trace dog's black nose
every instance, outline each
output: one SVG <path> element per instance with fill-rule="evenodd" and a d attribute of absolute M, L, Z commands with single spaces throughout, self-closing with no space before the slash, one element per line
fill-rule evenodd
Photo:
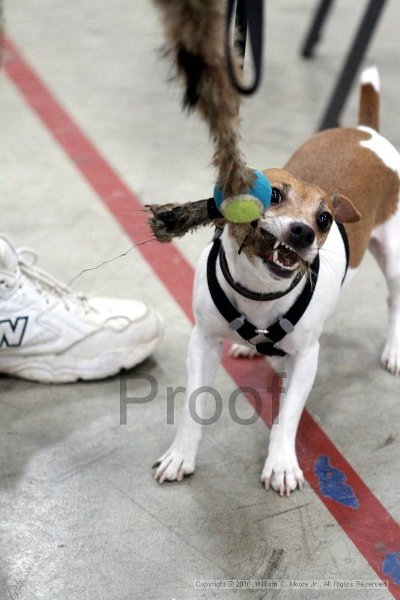
<path fill-rule="evenodd" d="M 309 246 L 314 242 L 315 236 L 314 230 L 309 226 L 301 222 L 293 222 L 290 227 L 289 244 L 296 248 L 305 248 Z"/>

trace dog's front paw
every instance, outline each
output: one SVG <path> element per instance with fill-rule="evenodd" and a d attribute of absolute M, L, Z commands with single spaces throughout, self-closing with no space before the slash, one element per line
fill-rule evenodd
<path fill-rule="evenodd" d="M 381 357 L 381 363 L 382 367 L 389 371 L 392 375 L 400 375 L 400 340 L 398 336 L 393 332 L 389 337 L 387 341 Z"/>
<path fill-rule="evenodd" d="M 242 344 L 237 344 L 235 343 L 230 346 L 229 352 L 229 356 L 235 358 L 252 358 L 256 356 L 260 356 L 256 349 L 246 345 Z"/>
<path fill-rule="evenodd" d="M 297 457 L 293 451 L 282 449 L 278 452 L 273 451 L 268 454 L 261 476 L 261 481 L 266 489 L 272 488 L 282 496 L 286 494 L 287 496 L 298 487 L 301 491 L 304 481 L 303 473 L 298 464 Z"/>
<path fill-rule="evenodd" d="M 153 465 L 156 470 L 154 477 L 160 484 L 166 481 L 182 481 L 183 478 L 189 476 L 194 473 L 195 467 L 195 458 L 188 453 L 184 451 L 179 447 L 175 446 L 171 446 Z"/>

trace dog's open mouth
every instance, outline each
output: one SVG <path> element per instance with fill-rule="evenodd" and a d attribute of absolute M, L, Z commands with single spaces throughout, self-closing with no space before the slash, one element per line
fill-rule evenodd
<path fill-rule="evenodd" d="M 272 272 L 280 277 L 287 278 L 291 277 L 295 271 L 296 271 L 301 267 L 304 262 L 295 251 L 281 241 L 276 239 L 272 250 L 270 250 L 261 256 L 262 259 L 267 266 Z"/>
<path fill-rule="evenodd" d="M 231 225 L 231 229 L 238 240 L 240 246 L 249 258 L 256 257 L 262 260 L 265 266 L 275 278 L 289 278 L 293 277 L 298 273 L 306 274 L 310 268 L 309 262 L 299 253 L 266 229 L 259 227 L 254 228 L 245 238 L 245 244 L 243 241 L 243 226 L 239 225 L 235 226 Z"/>

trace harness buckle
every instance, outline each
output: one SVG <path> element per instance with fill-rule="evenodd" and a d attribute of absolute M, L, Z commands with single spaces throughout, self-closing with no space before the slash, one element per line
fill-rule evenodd
<path fill-rule="evenodd" d="M 261 343 L 268 343 L 273 344 L 273 341 L 267 337 L 268 330 L 266 329 L 259 329 L 255 328 L 256 335 L 249 340 L 248 341 L 255 346 L 256 346 Z"/>
<path fill-rule="evenodd" d="M 229 327 L 233 330 L 236 331 L 242 327 L 244 323 L 245 319 L 245 317 L 244 315 L 240 315 L 242 316 L 236 318 L 232 321 L 229 323 Z"/>
<path fill-rule="evenodd" d="M 295 327 L 294 326 L 288 319 L 281 317 L 279 319 L 279 324 L 282 329 L 288 334 L 294 331 Z"/>

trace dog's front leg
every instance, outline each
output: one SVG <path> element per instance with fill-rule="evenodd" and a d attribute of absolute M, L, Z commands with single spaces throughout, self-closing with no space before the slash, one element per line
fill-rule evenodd
<path fill-rule="evenodd" d="M 287 358 L 287 384 L 281 395 L 279 413 L 271 430 L 268 454 L 262 473 L 261 480 L 267 490 L 271 486 L 282 495 L 288 494 L 299 486 L 300 490 L 305 479 L 298 463 L 295 448 L 295 442 L 298 425 L 304 406 L 313 384 L 317 370 L 319 350 L 318 342 L 295 355 Z"/>
<path fill-rule="evenodd" d="M 165 454 L 161 456 L 155 464 L 156 470 L 155 477 L 159 482 L 181 480 L 195 471 L 195 461 L 198 447 L 202 434 L 202 423 L 206 416 L 205 407 L 209 393 L 204 389 L 212 386 L 222 353 L 222 343 L 209 338 L 199 327 L 195 325 L 189 342 L 187 363 L 188 377 L 188 384 L 186 392 L 186 400 L 181 421 L 176 435 L 172 444 Z"/>

